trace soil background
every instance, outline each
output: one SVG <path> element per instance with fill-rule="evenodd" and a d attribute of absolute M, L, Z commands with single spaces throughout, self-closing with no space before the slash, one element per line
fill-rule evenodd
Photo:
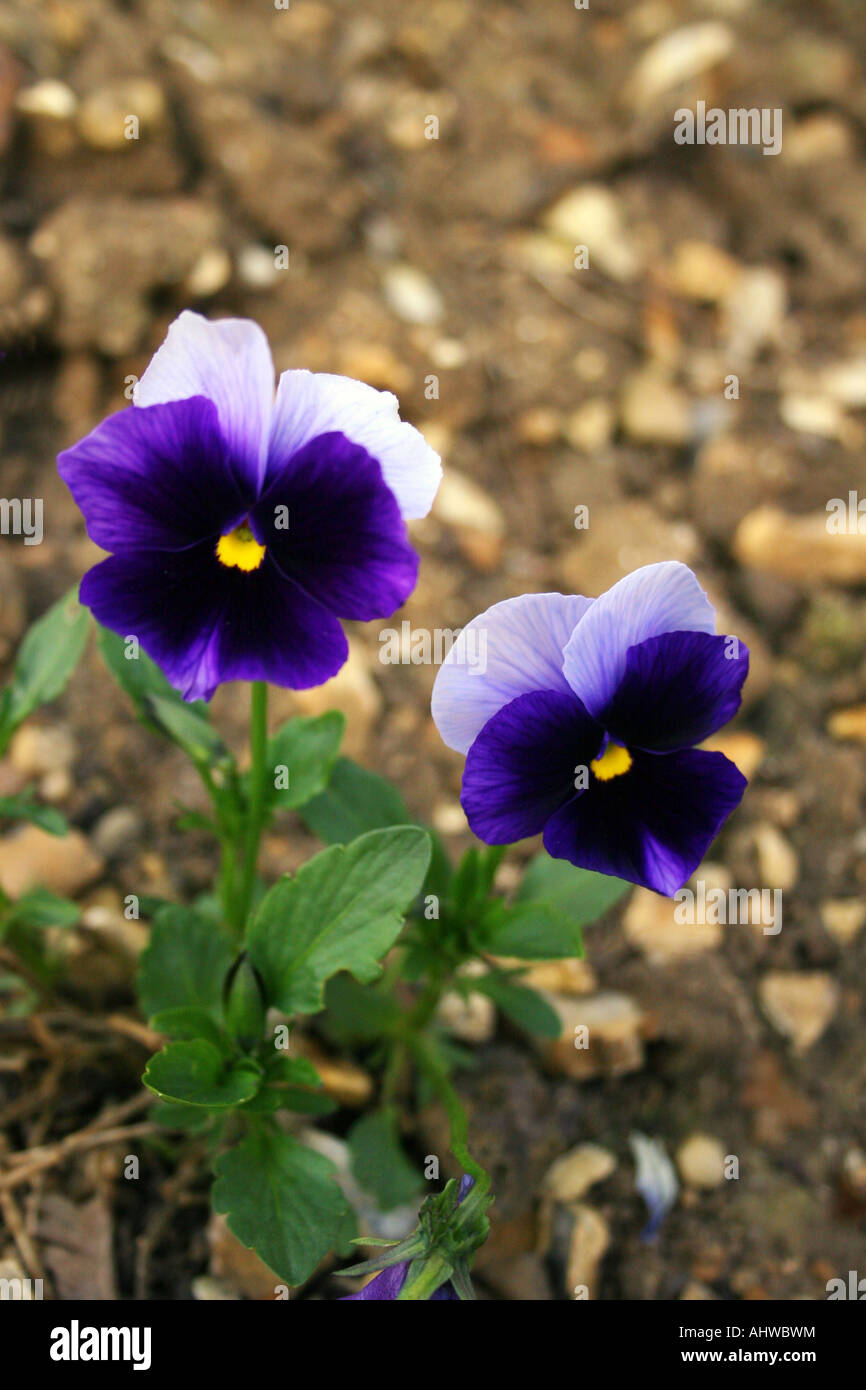
<path fill-rule="evenodd" d="M 444 458 L 445 480 L 431 518 L 411 526 L 422 560 L 418 590 L 394 621 L 451 631 L 500 598 L 545 589 L 597 594 L 635 566 L 672 557 L 691 564 L 753 660 L 741 716 L 715 740 L 750 776 L 750 788 L 700 874 L 711 884 L 782 890 L 784 915 L 778 935 L 756 924 L 677 927 L 669 903 L 637 890 L 587 933 L 587 963 L 536 975 L 567 1010 L 591 1008 L 606 1043 L 599 1062 L 541 1056 L 529 1040 L 487 1015 L 453 1022 L 477 1064 L 460 1079 L 480 1157 L 493 1165 L 498 1198 L 493 1236 L 477 1265 L 482 1297 L 563 1300 L 580 1284 L 600 1299 L 825 1298 L 827 1280 L 866 1268 L 866 827 L 866 534 L 829 532 L 827 501 L 866 495 L 866 17 L 858 0 L 642 0 L 638 3 L 480 0 L 291 0 L 282 10 L 264 0 L 4 0 L 0 5 L 0 492 L 44 499 L 43 543 L 0 536 L 0 659 L 8 666 L 26 625 L 100 557 L 55 469 L 56 453 L 120 407 L 179 309 L 254 317 L 269 335 L 276 366 L 342 372 L 390 390 Z M 147 1115 L 138 1080 L 151 1040 L 133 1005 L 134 962 L 147 928 L 122 916 L 124 896 L 156 892 L 187 899 L 208 884 L 215 865 L 207 837 L 176 832 L 177 804 L 202 805 L 182 757 L 145 734 L 91 649 L 64 697 L 20 732 L 0 770 L 4 794 L 34 781 L 76 827 L 68 841 L 0 839 L 0 882 L 34 875 L 83 903 L 82 924 L 67 934 L 59 995 L 33 1014 L 0 994 L 0 1114 L 4 1151 L 48 1153 L 48 1162 L 0 1199 L 0 1265 L 45 1278 L 54 1297 L 272 1297 L 273 1279 L 208 1219 L 206 1158 L 174 1141 L 134 1148 Z M 273 694 L 273 719 L 338 706 L 349 716 L 346 752 L 398 782 L 413 813 L 434 823 L 456 855 L 471 842 L 458 801 L 462 760 L 443 747 L 428 714 L 434 666 L 382 664 L 379 628 L 355 627 L 349 665 L 322 691 Z M 781 153 L 753 145 L 676 145 L 673 112 L 697 104 L 783 112 Z M 630 1135 L 660 1144 L 679 1172 L 680 1193 L 654 1240 L 646 1239 Z M 316 842 L 289 820 L 268 836 L 264 866 L 273 877 L 304 862 Z M 332 1055 L 333 1082 L 350 1118 L 370 1098 L 370 1079 L 350 1056 Z M 213 702 L 216 721 L 240 749 L 246 720 L 243 691 L 224 687 Z M 500 871 L 505 892 L 535 846 L 522 844 Z M 341 1290 L 325 1269 L 300 1296 L 336 1298 Z M 73 1141 L 95 1124 L 122 1130 L 115 1144 Z M 406 1141 L 422 1154 L 437 1126 L 431 1114 Z M 122 1160 L 145 1152 L 140 1181 L 124 1181 Z M 739 1177 L 720 1177 L 719 1156 L 736 1158 Z"/>

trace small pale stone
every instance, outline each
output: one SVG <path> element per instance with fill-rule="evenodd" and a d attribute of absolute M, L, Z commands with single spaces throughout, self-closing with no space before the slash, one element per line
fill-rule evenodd
<path fill-rule="evenodd" d="M 775 576 L 811 590 L 819 582 L 858 586 L 866 585 L 866 533 L 849 531 L 838 534 L 828 530 L 828 513 L 823 511 L 793 516 L 771 507 L 761 507 L 747 514 L 740 524 L 734 538 L 734 553 L 740 564 Z"/>
<path fill-rule="evenodd" d="M 828 365 L 819 375 L 818 382 L 822 393 L 846 408 L 856 410 L 866 409 L 866 356 Z"/>
<path fill-rule="evenodd" d="M 435 340 L 430 346 L 429 353 L 432 364 L 442 370 L 456 370 L 465 365 L 469 358 L 469 353 L 465 343 L 456 338 L 444 337 Z"/>
<path fill-rule="evenodd" d="M 604 1180 L 613 1173 L 617 1165 L 614 1155 L 600 1146 L 585 1143 L 558 1158 L 545 1175 L 542 1185 L 542 1191 L 545 1196 L 561 1203 L 579 1201 L 593 1185 Z"/>
<path fill-rule="evenodd" d="M 730 731 L 713 735 L 700 746 L 704 749 L 723 753 L 743 774 L 749 780 L 755 775 L 766 754 L 766 742 L 757 735 L 747 731 Z"/>
<path fill-rule="evenodd" d="M 677 1149 L 676 1160 L 682 1180 L 688 1186 L 703 1189 L 709 1189 L 719 1186 L 724 1180 L 725 1150 L 716 1138 L 701 1133 L 694 1133 Z"/>
<path fill-rule="evenodd" d="M 768 822 L 763 822 L 754 827 L 752 834 L 757 853 L 762 886 L 766 888 L 785 891 L 794 887 L 799 877 L 799 864 L 797 854 L 786 838 L 775 826 Z"/>
<path fill-rule="evenodd" d="M 421 325 L 433 325 L 440 321 L 444 313 L 444 303 L 438 290 L 428 276 L 418 269 L 408 264 L 396 264 L 387 268 L 383 274 L 383 289 L 386 301 L 392 310 L 405 322 Z"/>
<path fill-rule="evenodd" d="M 128 134 L 130 117 L 136 117 L 142 132 L 160 124 L 166 115 L 165 99 L 160 87 L 149 79 L 133 78 L 106 85 L 92 92 L 83 100 L 78 115 L 78 130 L 83 140 L 92 148 L 102 150 L 119 150 L 136 143 Z"/>
<path fill-rule="evenodd" d="M 63 837 L 53 836 L 34 825 L 27 825 L 0 840 L 0 887 L 14 900 L 30 889 L 41 886 L 61 895 L 72 896 L 101 875 L 104 866 L 101 858 L 94 852 L 85 836 L 74 828 Z"/>
<path fill-rule="evenodd" d="M 858 705 L 837 710 L 832 713 L 827 722 L 827 729 L 830 736 L 839 741 L 849 741 L 861 743 L 866 743 L 866 705 Z"/>
<path fill-rule="evenodd" d="M 581 996 L 593 993 L 597 988 L 597 979 L 589 962 L 584 959 L 574 958 L 537 963 L 525 972 L 525 982 L 532 988 L 556 994 Z"/>
<path fill-rule="evenodd" d="M 77 752 L 76 743 L 71 731 L 62 726 L 42 726 L 26 723 L 15 734 L 9 747 L 9 756 L 13 766 L 25 776 L 38 776 L 59 770 L 67 770 L 74 760 Z"/>
<path fill-rule="evenodd" d="M 184 284 L 185 291 L 191 298 L 203 298 L 215 294 L 227 284 L 231 278 L 232 270 L 231 258 L 226 250 L 220 247 L 212 247 L 205 250 L 194 264 Z"/>
<path fill-rule="evenodd" d="M 760 267 L 745 269 L 724 300 L 724 327 L 728 353 L 734 362 L 743 359 L 748 362 L 764 347 L 778 346 L 782 342 L 787 304 L 787 289 L 783 277 L 775 270 Z"/>
<path fill-rule="evenodd" d="M 761 1002 L 768 1019 L 778 1032 L 790 1039 L 794 1052 L 800 1055 L 813 1045 L 825 1030 L 835 1014 L 839 1000 L 838 986 L 830 974 L 817 972 L 772 972 L 763 977 L 759 987 Z"/>
<path fill-rule="evenodd" d="M 783 395 L 779 404 L 780 418 L 785 425 L 796 432 L 832 439 L 844 438 L 847 422 L 838 402 L 828 395 L 805 394 L 797 392 Z"/>
<path fill-rule="evenodd" d="M 271 288 L 283 272 L 277 267 L 274 249 L 250 242 L 239 251 L 237 259 L 237 274 L 242 283 L 252 290 L 265 290 Z"/>
<path fill-rule="evenodd" d="M 608 400 L 599 397 L 587 401 L 570 414 L 566 420 L 564 434 L 568 443 L 583 453 L 590 454 L 597 453 L 609 443 L 612 436 L 615 423 L 615 414 L 613 406 Z"/>
<path fill-rule="evenodd" d="M 622 424 L 628 435 L 639 442 L 678 445 L 687 443 L 693 434 L 691 403 L 688 397 L 681 389 L 650 369 L 643 369 L 629 377 L 623 390 L 621 405 Z"/>
<path fill-rule="evenodd" d="M 709 1287 L 697 1280 L 691 1279 L 684 1286 L 680 1295 L 680 1301 L 715 1301 L 717 1297 Z"/>
<path fill-rule="evenodd" d="M 461 1041 L 477 1044 L 489 1041 L 494 1035 L 496 1027 L 496 1011 L 494 1002 L 490 997 L 475 991 L 465 996 L 455 990 L 444 993 L 437 1009 L 437 1017 L 448 1032 Z M 479 962 L 471 962 L 458 972 L 466 977 L 485 973 L 486 967 Z"/>
<path fill-rule="evenodd" d="M 660 965 L 706 952 L 719 946 L 723 938 L 722 926 L 715 922 L 678 923 L 674 916 L 678 906 L 671 900 L 643 888 L 635 888 L 623 919 L 625 937 L 652 963 Z"/>
<path fill-rule="evenodd" d="M 579 999 L 555 994 L 544 995 L 548 1002 L 556 1011 L 562 1024 L 562 1033 L 557 1041 L 539 1041 L 538 1046 L 543 1058 L 552 1071 L 579 1079 L 586 1079 L 600 1075 L 620 1075 L 640 1069 L 644 1061 L 644 1050 L 641 1032 L 644 1016 L 638 1005 L 628 995 L 608 990 Z"/>
<path fill-rule="evenodd" d="M 109 859 L 134 848 L 143 835 L 143 821 L 138 811 L 133 806 L 117 806 L 104 813 L 95 824 L 92 831 L 92 841 L 98 853 Z"/>
<path fill-rule="evenodd" d="M 78 98 L 71 88 L 61 81 L 50 79 L 46 79 L 19 91 L 15 103 L 18 110 L 26 116 L 44 117 L 60 121 L 67 121 L 73 118 L 78 108 Z"/>
<path fill-rule="evenodd" d="M 681 27 L 665 34 L 650 45 L 639 60 L 629 84 L 629 93 L 632 103 L 638 107 L 645 107 L 670 90 L 697 77 L 727 58 L 734 49 L 734 34 L 729 26 L 719 21 L 705 21 Z"/>
<path fill-rule="evenodd" d="M 434 803 L 431 815 L 431 820 L 434 827 L 439 833 L 448 836 L 464 833 L 467 828 L 467 823 L 465 813 L 459 802 L 440 802 Z"/>
<path fill-rule="evenodd" d="M 543 221 L 549 233 L 571 247 L 587 246 L 590 268 L 599 268 L 615 280 L 625 282 L 634 279 L 640 268 L 640 259 L 625 228 L 619 201 L 614 193 L 603 185 L 587 184 L 568 192 L 550 208 Z"/>
<path fill-rule="evenodd" d="M 225 1282 L 209 1275 L 201 1275 L 192 1280 L 191 1289 L 193 1297 L 196 1301 L 236 1301 L 240 1300 L 240 1294 L 236 1292 Z"/>
<path fill-rule="evenodd" d="M 397 148 L 414 152 L 436 147 L 436 140 L 446 138 L 457 109 L 457 100 L 452 92 L 445 90 L 426 91 L 413 89 L 400 94 L 385 119 L 385 130 L 391 144 Z M 435 117 L 438 125 L 430 121 L 429 117 Z"/>
<path fill-rule="evenodd" d="M 371 1076 L 363 1068 L 345 1059 L 326 1059 L 320 1056 L 316 1060 L 315 1064 L 326 1092 L 341 1104 L 351 1107 L 362 1107 L 369 1101 L 373 1093 L 373 1082 Z"/>
<path fill-rule="evenodd" d="M 847 945 L 855 939 L 866 921 L 866 900 L 855 898 L 848 899 L 828 899 L 820 904 L 820 913 L 824 928 L 843 945 Z"/>
<path fill-rule="evenodd" d="M 742 273 L 742 267 L 728 254 L 712 244 L 696 240 L 687 240 L 678 243 L 674 250 L 669 272 L 674 290 L 684 297 L 706 303 L 719 303 L 733 292 Z"/>
<path fill-rule="evenodd" d="M 535 447 L 544 447 L 556 442 L 561 433 L 562 421 L 560 413 L 546 406 L 536 406 L 523 413 L 516 422 L 516 432 L 519 440 Z"/>
<path fill-rule="evenodd" d="M 591 1299 L 596 1292 L 601 1263 L 610 1243 L 610 1235 L 607 1223 L 599 1213 L 587 1205 L 581 1204 L 574 1209 L 574 1225 L 572 1229 L 566 1272 L 566 1287 L 572 1297 L 576 1296 L 576 1291 L 585 1289 Z"/>
<path fill-rule="evenodd" d="M 433 507 L 433 515 L 449 526 L 459 529 L 468 529 L 499 538 L 504 535 L 506 526 L 504 514 L 496 501 L 475 482 L 455 468 L 450 467 L 445 470 Z"/>
<path fill-rule="evenodd" d="M 408 368 L 386 344 L 355 342 L 351 341 L 341 346 L 339 368 L 344 375 L 381 389 L 388 390 L 398 394 L 408 390 L 412 382 L 412 376 Z"/>
<path fill-rule="evenodd" d="M 855 148 L 853 134 L 847 123 L 837 114 L 820 112 L 796 122 L 785 130 L 785 160 L 788 165 L 807 165 L 822 164 L 831 160 L 844 160 L 852 157 Z"/>

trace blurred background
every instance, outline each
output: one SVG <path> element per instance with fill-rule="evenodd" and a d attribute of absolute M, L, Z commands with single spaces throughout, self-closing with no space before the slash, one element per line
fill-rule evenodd
<path fill-rule="evenodd" d="M 26 625 L 100 556 L 55 471 L 55 454 L 120 407 L 180 308 L 254 317 L 268 333 L 277 365 L 345 373 L 390 391 L 443 457 L 445 477 L 432 517 L 411 527 L 423 561 L 417 591 L 397 620 L 451 631 L 498 599 L 537 589 L 597 594 L 637 565 L 674 558 L 693 566 L 719 609 L 719 627 L 749 644 L 753 664 L 739 721 L 715 739 L 752 782 L 700 875 L 710 885 L 783 890 L 783 929 L 771 936 L 759 924 L 678 926 L 669 902 L 637 889 L 587 933 L 587 960 L 532 971 L 562 1011 L 565 1045 L 542 1052 L 487 1011 L 452 1009 L 447 1021 L 478 1063 L 460 1079 L 479 1158 L 492 1168 L 497 1196 L 495 1230 L 477 1265 L 482 1294 L 509 1299 L 565 1299 L 580 1284 L 601 1299 L 825 1298 L 827 1280 L 866 1267 L 866 826 L 866 534 L 828 532 L 827 501 L 866 495 L 866 85 L 866 21 L 860 0 L 591 0 L 584 10 L 565 0 L 285 0 L 3 0 L 0 4 L 0 493 L 45 501 L 42 544 L 0 536 L 0 659 L 7 667 Z M 112 1107 L 135 1103 L 149 1036 L 134 1011 L 131 981 L 147 927 L 122 917 L 127 892 L 192 896 L 214 872 L 208 840 L 175 833 L 175 802 L 198 803 L 193 773 L 141 730 L 91 651 L 62 702 L 21 729 L 0 769 L 0 795 L 33 783 L 76 827 L 63 841 L 34 830 L 0 838 L 0 884 L 14 896 L 36 879 L 82 903 L 82 924 L 65 934 L 63 999 L 46 1019 L 27 1014 L 11 985 L 0 996 L 0 1125 L 13 1149 L 57 1143 Z M 44 1271 L 58 1297 L 273 1297 L 273 1278 L 208 1218 L 202 1166 L 167 1153 L 134 1184 L 120 1180 L 117 1151 L 103 1147 L 60 1157 L 0 1211 L 0 1266 Z M 347 753 L 397 781 L 413 813 L 433 822 L 457 855 L 471 841 L 458 800 L 462 760 L 442 746 L 428 712 L 435 667 L 383 664 L 376 625 L 353 631 L 351 661 L 329 686 L 297 696 L 274 691 L 273 718 L 337 706 L 348 714 Z M 698 104 L 782 113 L 780 153 L 755 145 L 676 144 L 674 111 Z M 652 1140 L 656 1166 L 674 1165 L 680 1191 L 655 1240 L 646 1240 L 631 1136 Z M 373 1082 L 351 1057 L 331 1056 L 329 1081 L 351 1114 L 368 1101 Z M 316 842 L 291 824 L 268 838 L 265 865 L 274 876 L 308 858 Z M 242 693 L 227 687 L 214 700 L 216 720 L 240 743 L 247 717 Z M 591 1019 L 601 1046 L 583 1054 L 570 1047 L 574 1019 Z M 522 845 L 500 869 L 505 892 L 534 846 Z M 417 1148 L 435 1141 L 437 1116 L 418 1116 Z"/>

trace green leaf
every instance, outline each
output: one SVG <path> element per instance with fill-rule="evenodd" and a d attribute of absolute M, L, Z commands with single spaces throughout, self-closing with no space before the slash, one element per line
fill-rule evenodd
<path fill-rule="evenodd" d="M 184 1131 L 188 1133 L 197 1133 L 205 1130 L 213 1124 L 213 1118 L 207 1111 L 200 1108 L 181 1103 L 159 1101 L 152 1106 L 149 1115 L 153 1121 L 167 1129 Z"/>
<path fill-rule="evenodd" d="M 11 679 L 0 701 L 0 744 L 4 747 L 12 733 L 37 707 L 53 700 L 61 694 L 81 656 L 88 635 L 89 612 L 78 604 L 74 589 L 57 602 L 30 628 L 19 649 Z"/>
<path fill-rule="evenodd" d="M 469 910 L 482 904 L 491 891 L 496 870 L 505 852 L 505 846 L 472 847 L 466 851 L 453 875 L 451 890 L 452 901 L 455 909 L 460 912 Z"/>
<path fill-rule="evenodd" d="M 319 1087 L 323 1084 L 314 1064 L 306 1057 L 293 1057 L 275 1049 L 274 1056 L 265 1063 L 265 1074 L 268 1082 L 278 1081 L 298 1086 Z"/>
<path fill-rule="evenodd" d="M 0 797 L 0 818 L 15 820 L 25 820 L 38 826 L 46 832 L 56 836 L 62 836 L 68 833 L 68 823 L 64 815 L 55 808 L 37 803 L 27 791 L 14 796 Z"/>
<path fill-rule="evenodd" d="M 304 806 L 301 815 L 310 830 L 327 844 L 345 844 L 367 831 L 412 823 L 412 819 L 399 792 L 389 782 L 346 758 L 337 758 L 327 789 Z"/>
<path fill-rule="evenodd" d="M 324 982 L 343 969 L 365 984 L 380 975 L 379 962 L 398 936 L 406 910 L 420 890 L 430 858 L 430 839 L 421 828 L 408 826 L 370 832 L 347 845 L 328 848 L 303 865 L 294 878 L 285 877 L 266 894 L 248 930 L 247 944 L 251 958 L 265 981 L 269 1002 L 287 1013 L 314 1013 L 322 1007 Z"/>
<path fill-rule="evenodd" d="M 195 761 L 204 762 L 210 757 L 219 762 L 225 762 L 230 756 L 210 723 L 207 704 L 202 701 L 186 702 L 157 666 L 140 647 L 136 647 L 134 656 L 127 655 L 128 639 L 100 626 L 97 635 L 99 650 L 106 664 L 118 683 L 132 699 L 138 716 L 148 727 L 168 736 L 187 752 Z"/>
<path fill-rule="evenodd" d="M 335 1180 L 335 1167 L 328 1159 L 303 1146 L 290 1136 L 262 1126 L 217 1159 L 213 1203 L 216 1211 L 225 1215 L 230 1230 L 246 1248 L 253 1248 L 262 1260 L 284 1281 L 295 1286 L 307 1279 L 330 1249 L 341 1239 L 348 1213 L 347 1203 Z"/>
<path fill-rule="evenodd" d="M 560 1019 L 554 1010 L 541 995 L 527 986 L 515 983 L 504 975 L 492 973 L 472 980 L 472 988 L 486 994 L 493 999 L 499 1009 L 525 1030 L 540 1036 L 553 1039 L 559 1038 L 562 1030 Z"/>
<path fill-rule="evenodd" d="M 390 1032 L 402 1016 L 399 1006 L 390 994 L 358 983 L 351 975 L 340 973 L 328 981 L 325 992 L 326 1012 L 321 1022 L 321 1030 L 328 1039 L 339 1045 L 347 1045 L 376 1041 Z"/>
<path fill-rule="evenodd" d="M 291 1057 L 279 1052 L 264 1065 L 267 1087 L 247 1108 L 265 1111 L 288 1110 L 300 1113 L 321 1115 L 331 1113 L 339 1107 L 324 1090 L 322 1080 L 311 1061 L 303 1057 Z"/>
<path fill-rule="evenodd" d="M 379 1209 L 385 1211 L 410 1203 L 423 1188 L 423 1179 L 415 1166 L 407 1157 L 400 1142 L 396 1112 L 390 1107 L 362 1116 L 349 1131 L 348 1142 L 352 1172 L 362 1189 L 374 1198 Z"/>
<path fill-rule="evenodd" d="M 531 960 L 545 960 L 580 957 L 584 954 L 581 929 L 543 903 L 528 903 L 508 911 L 502 921 L 490 935 L 487 947 L 492 954 Z"/>
<path fill-rule="evenodd" d="M 307 827 L 326 844 L 344 844 L 371 830 L 410 824 L 420 824 L 409 812 L 399 791 L 385 779 L 343 756 L 336 760 L 327 790 L 306 803 L 299 812 Z M 453 870 L 439 834 L 424 825 L 432 844 L 432 854 L 424 891 L 443 897 L 447 893 Z"/>
<path fill-rule="evenodd" d="M 274 809 L 293 809 L 304 805 L 320 794 L 327 785 L 334 766 L 345 725 L 345 717 L 335 710 L 316 717 L 298 717 L 290 720 L 267 742 L 267 762 L 272 772 L 268 782 L 268 802 Z M 288 780 L 288 786 L 275 786 L 278 778 Z"/>
<path fill-rule="evenodd" d="M 220 1047 L 226 1047 L 226 1041 L 212 1015 L 202 1008 L 191 1006 L 178 1006 L 161 1010 L 149 1018 L 150 1026 L 156 1031 L 173 1040 L 187 1040 L 201 1037 Z"/>
<path fill-rule="evenodd" d="M 181 701 L 182 697 L 170 684 L 158 666 L 139 647 L 135 656 L 127 655 L 128 638 L 119 635 L 99 625 L 97 629 L 97 643 L 103 659 L 117 682 L 132 699 L 140 716 L 148 723 L 152 723 L 146 702 L 151 695 Z M 206 709 L 204 702 L 194 702 L 188 707 Z"/>
<path fill-rule="evenodd" d="M 36 888 L 24 894 L 13 903 L 7 914 L 7 922 L 18 923 L 34 928 L 61 927 L 70 927 L 76 924 L 81 916 L 80 909 L 76 903 L 42 888 Z"/>
<path fill-rule="evenodd" d="M 184 907 L 170 906 L 159 910 L 153 921 L 150 941 L 141 957 L 139 977 L 139 994 L 141 1006 L 147 1016 L 182 1006 L 196 1006 L 218 1020 L 221 1016 L 223 983 L 235 956 L 232 944 L 217 924 Z"/>
<path fill-rule="evenodd" d="M 161 695 L 152 694 L 146 697 L 145 704 L 156 725 L 172 739 L 187 755 L 193 762 L 208 767 L 228 767 L 231 763 L 231 756 L 222 739 L 210 722 L 206 714 L 194 705 Z"/>
<path fill-rule="evenodd" d="M 143 1077 L 144 1084 L 163 1099 L 209 1108 L 226 1108 L 236 1106 L 256 1095 L 261 1085 L 261 1069 L 248 1058 L 229 1058 L 215 1045 L 202 1037 L 190 1040 L 171 1043 L 150 1059 Z"/>
<path fill-rule="evenodd" d="M 573 926 L 581 927 L 596 920 L 634 886 L 617 878 L 576 867 L 563 860 L 553 859 L 542 853 L 530 862 L 516 897 L 518 903 L 535 902 L 542 903 L 563 917 Z"/>

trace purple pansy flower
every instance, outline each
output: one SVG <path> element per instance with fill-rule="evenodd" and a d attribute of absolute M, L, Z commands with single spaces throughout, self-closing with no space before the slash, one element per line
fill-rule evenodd
<path fill-rule="evenodd" d="M 79 596 L 104 626 L 136 637 L 186 699 L 209 698 L 221 681 L 262 680 L 299 689 L 323 683 L 342 666 L 349 652 L 340 619 L 368 620 L 390 615 L 414 589 L 418 560 L 408 541 L 404 519 L 426 515 L 442 476 L 438 457 L 414 428 L 400 421 L 395 397 L 344 377 L 293 370 L 282 373 L 274 396 L 274 371 L 266 336 L 254 322 L 235 318 L 212 322 L 187 310 L 175 322 L 135 389 L 133 406 L 110 417 L 59 459 L 59 469 L 85 517 L 89 536 L 112 555 L 85 574 Z"/>
<path fill-rule="evenodd" d="M 441 667 L 433 690 L 432 714 L 444 742 L 467 756 L 461 801 L 472 829 L 487 844 L 506 844 L 543 832 L 545 848 L 552 856 L 671 895 L 685 883 L 745 791 L 746 779 L 724 755 L 693 747 L 734 717 L 748 668 L 748 650 L 735 639 L 715 635 L 715 612 L 693 573 L 683 564 L 668 561 L 634 571 L 597 599 L 551 593 L 527 595 L 496 604 L 465 627 Z M 482 636 L 486 653 L 484 669 L 466 659 Z"/>

